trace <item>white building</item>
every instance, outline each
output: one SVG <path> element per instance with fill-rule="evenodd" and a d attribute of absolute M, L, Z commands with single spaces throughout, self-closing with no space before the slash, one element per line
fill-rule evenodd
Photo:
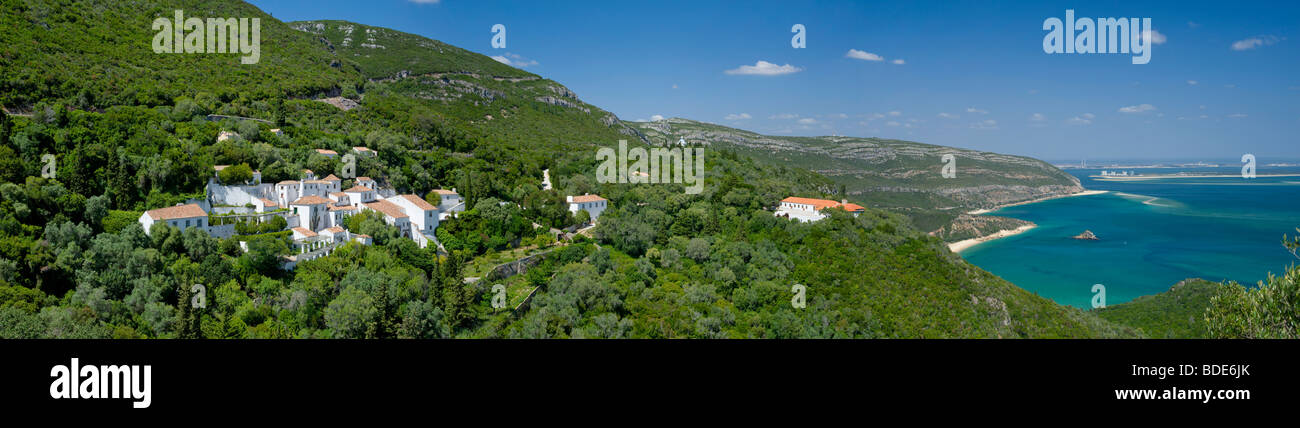
<path fill-rule="evenodd" d="M 352 148 L 354 152 L 355 152 L 362 156 L 369 157 L 373 157 L 377 155 L 377 152 L 366 147 L 357 146 Z"/>
<path fill-rule="evenodd" d="M 383 214 L 386 223 L 399 229 L 401 236 L 412 239 L 411 222 L 409 217 L 401 207 L 387 200 L 382 200 L 360 204 L 363 210 L 375 211 Z"/>
<path fill-rule="evenodd" d="M 289 204 L 290 209 L 299 217 L 299 225 L 310 230 L 319 230 L 328 227 L 333 226 L 332 220 L 328 206 L 331 201 L 321 197 L 312 195 L 302 197 Z"/>
<path fill-rule="evenodd" d="M 427 246 L 428 241 L 432 239 L 439 224 L 439 209 L 426 201 L 413 194 L 395 196 L 386 200 L 401 208 L 408 217 L 412 228 L 412 237 L 423 247 Z"/>
<path fill-rule="evenodd" d="M 186 204 L 146 211 L 138 220 L 147 235 L 154 223 L 162 222 L 182 230 L 193 227 L 203 228 L 206 233 L 208 225 L 208 214 L 197 204 Z"/>
<path fill-rule="evenodd" d="M 374 201 L 376 198 L 375 191 L 367 186 L 357 185 L 342 192 L 347 195 L 347 196 L 351 204 L 360 204 Z"/>
<path fill-rule="evenodd" d="M 567 202 L 571 213 L 576 213 L 583 210 L 587 211 L 593 223 L 607 207 L 607 200 L 597 195 L 586 194 L 578 196 L 567 196 Z"/>
<path fill-rule="evenodd" d="M 839 208 L 851 213 L 856 216 L 865 211 L 864 207 L 843 200 L 839 202 L 830 200 L 796 197 L 788 197 L 782 200 L 775 213 L 776 216 L 796 219 L 803 222 L 817 221 L 828 217 L 823 211 L 832 208 Z"/>
<path fill-rule="evenodd" d="M 438 206 L 440 213 L 440 220 L 444 220 L 455 212 L 464 212 L 465 208 L 464 201 L 454 188 L 450 190 L 440 189 L 436 189 L 431 191 L 440 195 L 440 202 Z"/>

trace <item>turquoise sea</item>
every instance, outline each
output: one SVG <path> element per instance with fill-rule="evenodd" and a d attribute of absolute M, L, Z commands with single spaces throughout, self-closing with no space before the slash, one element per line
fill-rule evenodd
<path fill-rule="evenodd" d="M 1280 245 L 1283 234 L 1294 236 L 1296 227 L 1300 227 L 1300 176 L 1240 178 L 1240 167 L 1221 168 L 1149 169 L 1124 168 L 1146 175 L 1179 173 L 1238 174 L 1234 177 L 1196 178 L 1173 178 L 1123 182 L 1092 179 L 1101 169 L 1078 169 L 1066 171 L 1078 177 L 1087 190 L 1108 190 L 1107 194 L 1062 198 L 1001 209 L 989 214 L 1030 220 L 1039 226 L 1021 234 L 980 244 L 961 253 L 968 261 L 1023 288 L 1063 304 L 1086 308 L 1091 306 L 1093 284 L 1104 284 L 1108 305 L 1118 304 L 1140 296 L 1163 292 L 1182 279 L 1197 277 L 1216 281 L 1233 280 L 1250 286 L 1298 261 Z M 1300 168 L 1260 168 L 1256 174 L 1300 174 Z M 1092 230 L 1101 240 L 1088 242 L 1070 238 L 1086 230 Z"/>

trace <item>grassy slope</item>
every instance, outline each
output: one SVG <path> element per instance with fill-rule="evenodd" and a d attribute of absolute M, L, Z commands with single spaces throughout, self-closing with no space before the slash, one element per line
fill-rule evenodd
<path fill-rule="evenodd" d="M 1199 279 L 1187 279 L 1176 284 L 1165 292 L 1148 296 L 1143 296 L 1128 302 L 1091 311 L 1101 318 L 1115 323 L 1129 326 L 1140 330 L 1146 338 L 1206 338 L 1205 311 L 1211 299 L 1222 286 L 1222 284 Z"/>

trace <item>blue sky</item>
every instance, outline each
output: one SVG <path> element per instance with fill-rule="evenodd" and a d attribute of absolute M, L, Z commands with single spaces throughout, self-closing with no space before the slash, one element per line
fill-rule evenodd
<path fill-rule="evenodd" d="M 680 116 L 776 135 L 842 135 L 883 137 L 1033 156 L 1049 160 L 1096 159 L 1189 159 L 1230 160 L 1252 152 L 1262 162 L 1300 158 L 1300 10 L 1298 2 L 965 1 L 923 2 L 671 1 L 645 2 L 410 0 L 260 0 L 251 2 L 281 20 L 341 19 L 419 34 L 487 55 L 513 58 L 527 70 L 567 85 L 586 101 L 630 120 Z M 1064 18 L 1068 8 L 1078 17 L 1150 17 L 1156 33 L 1150 63 L 1134 66 L 1131 54 L 1047 54 L 1042 50 L 1045 18 Z M 739 72 L 761 60 L 785 74 L 758 75 Z M 806 49 L 791 48 L 793 24 L 806 26 Z M 493 49 L 491 26 L 506 25 L 506 49 Z"/>

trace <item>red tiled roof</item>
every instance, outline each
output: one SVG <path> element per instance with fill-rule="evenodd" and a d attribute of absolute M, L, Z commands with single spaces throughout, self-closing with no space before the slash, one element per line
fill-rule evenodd
<path fill-rule="evenodd" d="M 344 192 L 349 193 L 354 193 L 369 192 L 374 190 L 367 187 L 359 185 L 356 185 L 351 188 L 344 191 Z"/>
<path fill-rule="evenodd" d="M 353 205 L 341 206 L 332 205 L 328 207 L 329 211 L 353 211 L 357 209 L 357 207 Z"/>
<path fill-rule="evenodd" d="M 337 155 L 337 152 L 333 151 L 334 150 L 322 149 L 315 149 L 316 152 L 323 155 Z"/>
<path fill-rule="evenodd" d="M 313 237 L 318 235 L 310 230 L 303 227 L 296 227 L 291 230 L 307 237 Z"/>
<path fill-rule="evenodd" d="M 298 181 L 292 180 L 285 180 L 278 183 L 276 184 L 279 185 L 295 185 L 299 183 Z"/>
<path fill-rule="evenodd" d="M 185 218 L 206 217 L 207 213 L 197 204 L 187 204 L 146 211 L 146 214 L 155 221 Z"/>
<path fill-rule="evenodd" d="M 602 201 L 606 201 L 606 199 L 601 197 L 597 195 L 585 194 L 587 195 L 573 196 L 572 199 L 572 203 L 580 203 Z"/>
<path fill-rule="evenodd" d="M 334 226 L 326 229 L 323 231 L 327 231 L 333 234 L 339 234 L 344 232 L 343 228 L 338 226 Z"/>
<path fill-rule="evenodd" d="M 329 181 L 341 181 L 341 179 L 333 174 L 331 174 L 327 176 L 322 180 Z"/>
<path fill-rule="evenodd" d="M 856 212 L 863 211 L 866 209 L 859 205 L 851 203 L 843 203 L 831 200 L 809 198 L 797 197 L 787 197 L 780 202 L 786 202 L 799 204 L 812 205 L 815 210 L 821 210 L 829 208 L 834 208 L 838 207 L 850 212 Z"/>
<path fill-rule="evenodd" d="M 432 191 L 441 195 L 458 195 L 458 193 L 452 190 L 438 189 L 436 189 Z"/>
<path fill-rule="evenodd" d="M 328 200 L 319 196 L 312 195 L 308 195 L 300 198 L 290 203 L 290 205 L 310 205 L 327 204 L 333 201 Z"/>
<path fill-rule="evenodd" d="M 408 194 L 404 195 L 398 195 L 405 199 L 413 204 L 417 207 L 423 210 L 428 211 L 434 210 L 437 208 L 432 205 L 426 201 L 413 194 Z"/>
<path fill-rule="evenodd" d="M 363 204 L 371 209 L 379 212 L 393 218 L 406 218 L 408 217 L 400 207 L 392 203 L 385 200 L 379 200 L 379 201 Z"/>

